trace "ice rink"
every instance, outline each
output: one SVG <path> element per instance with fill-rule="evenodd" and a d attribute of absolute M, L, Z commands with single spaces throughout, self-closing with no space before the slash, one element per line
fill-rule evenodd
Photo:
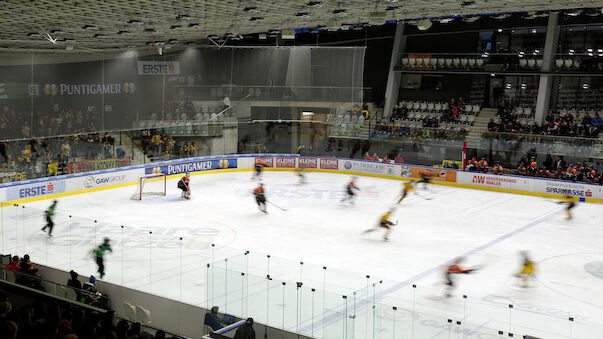
<path fill-rule="evenodd" d="M 603 205 L 580 203 L 574 208 L 574 219 L 566 219 L 564 208 L 553 200 L 537 197 L 432 185 L 426 190 L 420 188 L 397 206 L 392 218 L 397 223 L 388 242 L 382 240 L 382 231 L 362 235 L 398 200 L 402 181 L 359 176 L 357 180 L 360 191 L 354 205 L 340 203 L 349 175 L 308 172 L 306 184 L 300 184 L 294 172 L 266 172 L 263 179 L 269 200 L 287 211 L 269 205 L 266 216 L 258 210 L 251 193 L 257 183 L 251 180 L 251 171 L 191 176 L 192 200 L 182 200 L 175 179 L 167 181 L 167 195 L 137 201 L 130 198 L 136 187 L 131 186 L 59 198 L 54 236 L 50 239 L 39 229 L 44 225 L 43 211 L 51 202 L 45 200 L 2 209 L 2 248 L 4 253 L 30 254 L 32 261 L 67 270 L 74 269 L 84 276 L 96 273 L 96 266 L 89 251 L 106 236 L 112 239 L 114 252 L 106 257 L 107 273 L 105 280 L 204 306 L 221 302 L 216 296 L 215 275 L 205 264 L 215 261 L 231 270 L 290 283 L 303 280 L 304 286 L 350 296 L 356 290 L 360 299 L 374 298 L 381 306 L 380 320 L 342 316 L 343 331 L 354 330 L 354 338 L 411 338 L 410 330 L 416 338 L 448 338 L 454 326 L 454 338 L 498 338 L 498 331 L 522 333 L 547 338 L 603 338 L 603 222 Z M 272 314 L 270 302 L 281 305 L 283 328 L 319 336 L 337 338 L 339 306 L 312 309 L 311 315 L 294 315 L 293 322 L 284 314 L 299 307 L 286 302 L 253 300 L 254 284 L 245 280 L 245 286 L 229 295 L 241 295 L 241 300 L 231 297 L 220 310 L 252 316 L 259 322 Z M 462 266 L 480 269 L 456 278 L 457 286 L 451 298 L 444 298 L 443 265 L 458 256 L 467 257 Z M 521 288 L 514 274 L 519 271 L 521 250 L 527 250 L 537 265 L 536 279 L 529 288 Z M 365 301 L 347 315 L 373 312 Z M 393 330 L 388 322 L 395 323 L 406 318 L 408 328 Z"/>

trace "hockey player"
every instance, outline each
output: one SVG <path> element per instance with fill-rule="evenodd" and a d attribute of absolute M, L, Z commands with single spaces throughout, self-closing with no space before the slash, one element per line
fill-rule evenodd
<path fill-rule="evenodd" d="M 255 179 L 261 180 L 263 171 L 264 163 L 261 159 L 258 159 L 255 165 L 255 172 L 253 177 L 252 178 L 253 180 L 257 180 Z"/>
<path fill-rule="evenodd" d="M 41 230 L 45 232 L 46 228 L 48 228 L 49 229 L 48 236 L 52 236 L 52 232 L 54 225 L 52 218 L 53 217 L 55 213 L 55 209 L 58 201 L 57 200 L 53 200 L 52 204 L 50 206 L 45 212 L 46 219 L 47 223 Z"/>
<path fill-rule="evenodd" d="M 459 266 L 463 260 L 462 256 L 453 260 L 452 264 L 448 266 L 444 272 L 445 274 L 445 284 L 448 286 L 446 292 L 446 297 L 451 297 L 451 292 L 455 286 L 453 278 L 453 274 L 468 274 L 475 270 L 473 269 L 464 269 Z"/>
<path fill-rule="evenodd" d="M 265 191 L 262 183 L 260 183 L 260 185 L 255 189 L 253 193 L 255 197 L 257 203 L 259 207 L 262 212 L 267 213 L 266 202 Z"/>
<path fill-rule="evenodd" d="M 566 194 L 559 203 L 562 204 L 567 204 L 566 210 L 567 216 L 568 219 L 572 219 L 573 217 L 571 210 L 575 205 L 576 198 Z"/>
<path fill-rule="evenodd" d="M 179 181 L 177 185 L 178 188 L 182 190 L 181 197 L 186 199 L 189 200 L 190 198 L 191 193 L 190 186 L 190 173 L 187 172 L 185 176 L 182 177 Z"/>
<path fill-rule="evenodd" d="M 415 181 L 408 181 L 403 183 L 403 188 L 404 186 L 403 192 L 400 198 L 399 199 L 398 203 L 400 203 L 410 192 L 414 192 L 415 190 L 415 186 L 414 188 Z"/>
<path fill-rule="evenodd" d="M 386 230 L 383 238 L 384 242 L 389 240 L 389 236 L 391 232 L 391 227 L 395 224 L 389 220 L 389 219 L 394 211 L 394 209 L 391 209 L 383 215 L 380 219 L 378 226 L 373 227 L 365 231 L 364 232 L 364 233 L 368 233 L 372 232 L 377 231 L 379 227 L 387 229 Z"/>
<path fill-rule="evenodd" d="M 432 177 L 433 177 L 433 173 L 429 170 L 422 170 L 424 171 L 420 171 L 419 176 L 420 174 L 420 183 L 422 183 L 424 189 L 427 189 L 427 185 L 429 184 Z"/>
<path fill-rule="evenodd" d="M 356 177 L 352 177 L 350 182 L 347 184 L 346 189 L 346 195 L 341 201 L 342 203 L 348 200 L 349 200 L 351 204 L 354 204 L 355 190 L 359 190 L 359 189 L 355 184 Z"/>
<path fill-rule="evenodd" d="M 303 168 L 295 168 L 295 171 L 299 178 L 301 184 L 302 184 L 306 183 L 306 179 L 305 175 L 304 170 Z"/>
<path fill-rule="evenodd" d="M 522 269 L 515 275 L 523 281 L 521 287 L 529 287 L 529 279 L 533 278 L 535 270 L 534 266 L 534 262 L 529 258 L 527 251 L 521 251 L 520 254 L 522 257 Z"/>
<path fill-rule="evenodd" d="M 106 251 L 108 251 L 112 252 L 112 248 L 110 246 L 110 239 L 108 238 L 104 238 L 103 243 L 93 250 L 96 260 L 96 262 L 98 266 L 98 270 L 97 270 L 100 275 L 101 279 L 103 278 L 105 274 L 104 269 L 104 255 Z"/>

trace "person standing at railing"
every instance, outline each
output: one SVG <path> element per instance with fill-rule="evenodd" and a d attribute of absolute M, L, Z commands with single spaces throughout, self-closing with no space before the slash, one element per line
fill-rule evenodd
<path fill-rule="evenodd" d="M 9 270 L 16 274 L 20 271 L 19 257 L 15 255 L 14 257 L 13 255 L 11 262 L 8 263 L 5 267 L 6 270 Z"/>

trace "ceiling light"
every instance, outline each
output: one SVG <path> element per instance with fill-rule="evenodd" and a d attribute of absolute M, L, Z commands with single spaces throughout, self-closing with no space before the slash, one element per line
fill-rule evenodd
<path fill-rule="evenodd" d="M 189 20 L 192 18 L 189 15 L 185 14 L 181 14 L 176 17 L 179 20 Z"/>
<path fill-rule="evenodd" d="M 535 52 L 533 53 L 538 54 L 539 52 L 539 50 L 537 49 L 533 51 Z"/>
<path fill-rule="evenodd" d="M 537 31 L 536 29 L 532 29 L 531 32 L 532 33 L 534 34 L 538 32 Z"/>
<path fill-rule="evenodd" d="M 323 7 L 323 6 L 322 2 L 318 1 L 310 1 L 312 2 L 308 2 L 307 5 L 308 7 L 312 7 L 317 8 Z"/>
<path fill-rule="evenodd" d="M 312 116 L 315 114 L 311 111 L 303 111 L 302 114 L 304 116 Z"/>
<path fill-rule="evenodd" d="M 467 16 L 463 17 L 463 21 L 466 22 L 472 23 L 477 21 L 478 19 L 479 21 L 480 16 L 476 15 L 474 16 Z"/>
<path fill-rule="evenodd" d="M 524 91 L 527 87 L 528 86 L 524 83 L 521 84 L 521 89 L 524 89 Z"/>
<path fill-rule="evenodd" d="M 500 20 L 505 19 L 511 16 L 511 15 L 507 13 L 503 13 L 501 14 L 492 16 L 493 20 L 494 19 Z"/>
<path fill-rule="evenodd" d="M 491 77 L 495 77 L 497 75 L 493 73 L 490 74 Z"/>
<path fill-rule="evenodd" d="M 599 53 L 603 53 L 603 49 L 598 49 L 597 52 Z"/>
<path fill-rule="evenodd" d="M 428 30 L 428 29 L 432 27 L 432 23 L 429 19 L 425 19 L 423 20 L 419 20 L 417 23 L 417 28 L 422 31 Z"/>
<path fill-rule="evenodd" d="M 260 10 L 256 7 L 247 7 L 243 9 L 244 12 L 251 13 L 258 13 L 259 11 Z"/>
<path fill-rule="evenodd" d="M 592 48 L 588 48 L 587 51 L 592 53 L 593 51 L 593 49 Z"/>
<path fill-rule="evenodd" d="M 582 86 L 582 88 L 586 90 L 587 89 L 589 88 L 589 84 L 585 83 L 583 83 Z"/>
<path fill-rule="evenodd" d="M 566 12 L 567 15 L 575 17 L 576 16 L 580 16 L 578 15 L 582 14 L 582 10 L 578 9 L 575 10 Z"/>
<path fill-rule="evenodd" d="M 98 28 L 94 26 L 90 25 L 84 25 L 83 24 L 82 29 L 91 30 L 97 30 Z"/>
<path fill-rule="evenodd" d="M 142 21 L 138 20 L 131 19 L 126 22 L 127 24 L 138 25 L 142 25 L 143 23 Z"/>
<path fill-rule="evenodd" d="M 505 86 L 506 89 L 511 89 L 512 88 L 512 84 L 511 83 L 507 83 Z"/>
<path fill-rule="evenodd" d="M 501 33 L 502 32 L 504 31 L 500 28 L 496 30 L 498 31 L 497 32 Z"/>

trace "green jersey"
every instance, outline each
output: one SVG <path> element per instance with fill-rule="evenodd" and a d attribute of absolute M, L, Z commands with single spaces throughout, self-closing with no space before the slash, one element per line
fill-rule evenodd
<path fill-rule="evenodd" d="M 46 216 L 48 217 L 52 217 L 55 213 L 56 204 L 55 206 L 54 204 L 50 206 L 46 212 Z"/>
<path fill-rule="evenodd" d="M 100 245 L 94 250 L 94 254 L 98 257 L 102 258 L 105 252 L 108 251 L 112 252 L 111 246 L 107 245 L 102 244 L 104 245 Z"/>

